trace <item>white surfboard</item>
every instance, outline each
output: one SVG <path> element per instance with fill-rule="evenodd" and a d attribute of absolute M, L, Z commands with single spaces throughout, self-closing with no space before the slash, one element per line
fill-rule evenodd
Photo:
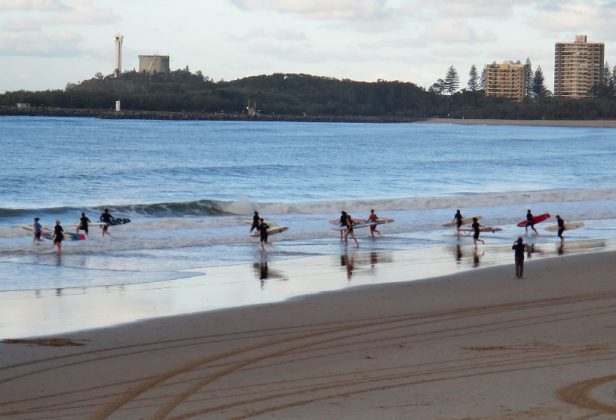
<path fill-rule="evenodd" d="M 282 226 L 276 225 L 272 226 L 271 224 L 269 229 L 267 229 L 268 235 L 271 235 L 280 233 L 288 230 L 289 228 L 286 226 Z M 255 231 L 251 233 L 250 232 L 250 236 L 255 237 L 259 237 L 260 235 L 259 231 Z"/>
<path fill-rule="evenodd" d="M 564 223 L 565 231 L 570 230 L 572 230 L 580 228 L 584 226 L 584 222 L 566 222 L 568 223 Z M 547 231 L 554 232 L 558 231 L 558 225 L 550 225 L 543 228 Z"/>
<path fill-rule="evenodd" d="M 477 220 L 481 220 L 483 216 L 471 216 L 469 217 L 464 217 L 462 220 L 462 225 L 472 224 L 473 222 L 473 218 L 477 218 Z M 457 226 L 457 221 L 453 220 L 442 225 L 444 227 L 452 227 Z"/>

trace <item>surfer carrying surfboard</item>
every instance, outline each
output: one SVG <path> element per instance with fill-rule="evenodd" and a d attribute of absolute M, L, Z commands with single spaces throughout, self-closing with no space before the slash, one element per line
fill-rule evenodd
<path fill-rule="evenodd" d="M 565 227 L 564 220 L 558 215 L 556 215 L 557 224 L 558 228 L 557 235 L 560 239 L 561 245 L 564 243 L 564 237 L 562 236 L 564 231 L 565 231 Z"/>
<path fill-rule="evenodd" d="M 341 211 L 341 215 L 339 221 L 340 232 L 340 236 L 341 242 L 346 239 L 345 238 L 345 234 L 347 227 L 347 215 L 346 211 Z"/>
<path fill-rule="evenodd" d="M 359 243 L 354 234 L 353 229 L 353 222 L 352 218 L 350 214 L 346 214 L 346 229 L 344 237 L 345 243 L 346 244 L 348 244 L 348 240 L 349 234 L 355 242 L 357 247 L 359 247 Z"/>
<path fill-rule="evenodd" d="M 81 213 L 81 214 L 79 226 L 78 226 L 76 231 L 78 234 L 80 230 L 84 231 L 87 236 L 89 232 L 89 223 L 91 223 L 90 219 L 86 216 L 84 212 Z"/>
<path fill-rule="evenodd" d="M 528 231 L 528 227 L 529 227 L 537 234 L 538 234 L 537 230 L 534 227 L 534 217 L 532 214 L 530 209 L 528 209 L 527 212 L 526 217 L 527 223 L 525 227 L 526 234 Z"/>
<path fill-rule="evenodd" d="M 269 236 L 268 229 L 271 227 L 264 221 L 263 217 L 259 219 L 259 224 L 258 229 L 260 238 L 260 242 L 262 250 L 265 250 L 265 246 L 268 242 L 268 234 Z"/>
<path fill-rule="evenodd" d="M 258 211 L 254 211 L 253 219 L 249 234 L 250 233 L 252 233 L 252 231 L 256 229 L 258 230 L 260 223 L 261 219 L 259 215 Z"/>
<path fill-rule="evenodd" d="M 375 237 L 374 233 L 377 232 L 380 236 L 380 232 L 381 231 L 377 230 L 377 225 L 378 215 L 376 214 L 374 209 L 371 209 L 370 215 L 369 216 L 367 220 L 368 221 L 372 223 L 370 226 L 370 232 L 373 238 Z"/>
<path fill-rule="evenodd" d="M 452 221 L 455 221 L 457 229 L 457 231 L 460 231 L 460 229 L 463 224 L 463 217 L 459 209 L 457 209 L 453 219 Z"/>
<path fill-rule="evenodd" d="M 476 250 L 477 248 L 477 243 L 479 240 L 482 244 L 486 244 L 483 240 L 479 239 L 480 231 L 481 226 L 478 221 L 478 218 L 474 217 L 473 220 L 472 228 L 474 232 L 474 246 Z"/>
<path fill-rule="evenodd" d="M 105 224 L 102 227 L 102 235 L 105 236 L 105 234 L 109 234 L 111 236 L 108 231 L 108 227 L 110 226 L 112 218 L 113 218 L 108 209 L 104 209 L 104 211 L 101 215 L 99 219 L 99 220 Z"/>
<path fill-rule="evenodd" d="M 61 252 L 62 242 L 64 238 L 64 231 L 61 225 L 61 224 L 60 220 L 56 220 L 56 223 L 54 229 L 53 239 L 53 243 L 57 248 L 57 253 L 60 254 Z"/>

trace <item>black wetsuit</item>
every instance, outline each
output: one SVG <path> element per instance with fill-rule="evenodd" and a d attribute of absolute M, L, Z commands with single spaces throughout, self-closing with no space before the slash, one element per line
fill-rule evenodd
<path fill-rule="evenodd" d="M 478 222 L 474 222 L 472 225 L 472 227 L 474 231 L 474 239 L 478 239 L 480 235 L 480 226 L 481 226 Z"/>
<path fill-rule="evenodd" d="M 258 228 L 260 235 L 260 241 L 263 242 L 267 243 L 268 237 L 268 233 L 269 225 L 265 223 L 261 223 Z"/>
<path fill-rule="evenodd" d="M 559 238 L 562 238 L 562 235 L 565 229 L 564 222 L 564 220 L 559 218 L 557 222 L 558 226 L 558 234 L 557 234 Z"/>
<path fill-rule="evenodd" d="M 63 229 L 61 225 L 55 225 L 54 230 L 54 237 L 53 241 L 55 245 L 55 243 L 60 243 L 62 242 L 64 238 Z"/>
<path fill-rule="evenodd" d="M 456 212 L 454 219 L 456 220 L 456 224 L 458 229 L 462 226 L 462 221 L 463 217 L 460 212 Z"/>
<path fill-rule="evenodd" d="M 515 252 L 515 262 L 516 276 L 520 279 L 523 275 L 524 262 L 525 254 L 524 256 L 525 248 L 525 244 L 516 242 L 513 244 L 512 248 Z"/>
<path fill-rule="evenodd" d="M 258 214 L 253 216 L 253 220 L 250 231 L 251 233 L 254 229 L 258 229 L 259 227 L 260 221 L 260 217 Z"/>
<path fill-rule="evenodd" d="M 81 230 L 88 234 L 89 224 L 91 222 L 89 218 L 85 216 L 84 216 L 80 218 L 80 223 L 79 230 Z"/>

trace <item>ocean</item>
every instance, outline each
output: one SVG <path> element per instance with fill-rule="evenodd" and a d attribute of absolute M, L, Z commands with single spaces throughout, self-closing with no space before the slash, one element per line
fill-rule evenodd
<path fill-rule="evenodd" d="M 566 221 L 584 221 L 584 228 L 566 233 L 570 241 L 592 241 L 616 238 L 616 130 L 602 128 L 495 126 L 410 123 L 402 124 L 105 120 L 82 118 L 0 117 L 0 140 L 2 147 L 0 195 L 0 292 L 21 291 L 69 290 L 73 288 L 121 286 L 190 278 L 194 270 L 260 263 L 264 257 L 257 240 L 247 234 L 254 209 L 267 219 L 289 227 L 287 232 L 269 237 L 273 245 L 265 250 L 268 262 L 326 255 L 339 256 L 347 251 L 330 220 L 338 218 L 342 209 L 355 217 L 366 218 L 371 210 L 396 221 L 380 228 L 382 235 L 372 240 L 367 229 L 356 231 L 362 254 L 472 244 L 472 238 L 456 236 L 441 225 L 451 220 L 457 207 L 466 215 L 482 215 L 481 224 L 502 227 L 502 232 L 483 234 L 491 245 L 507 245 L 525 230 L 514 226 L 527 212 L 561 214 Z M 94 222 L 106 207 L 116 217 L 130 217 L 131 223 L 110 228 L 111 236 L 102 237 L 100 229 L 92 226 L 89 240 L 65 242 L 61 256 L 57 256 L 50 242 L 35 243 L 21 225 L 30 225 L 35 216 L 50 228 L 58 218 L 66 230 L 73 231 L 82 211 Z M 554 234 L 543 232 L 533 240 L 539 244 L 556 242 Z M 538 227 L 553 223 L 553 218 Z"/>

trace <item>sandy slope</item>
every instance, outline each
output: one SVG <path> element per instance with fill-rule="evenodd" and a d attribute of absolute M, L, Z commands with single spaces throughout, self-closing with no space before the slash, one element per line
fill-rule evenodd
<path fill-rule="evenodd" d="M 616 253 L 603 253 L 538 260 L 527 264 L 525 279 L 515 279 L 512 266 L 482 269 L 429 281 L 384 285 L 313 296 L 291 302 L 154 320 L 115 328 L 66 335 L 60 346 L 0 343 L 0 416 L 23 418 L 246 418 L 453 419 L 583 418 L 604 419 L 616 417 Z"/>

